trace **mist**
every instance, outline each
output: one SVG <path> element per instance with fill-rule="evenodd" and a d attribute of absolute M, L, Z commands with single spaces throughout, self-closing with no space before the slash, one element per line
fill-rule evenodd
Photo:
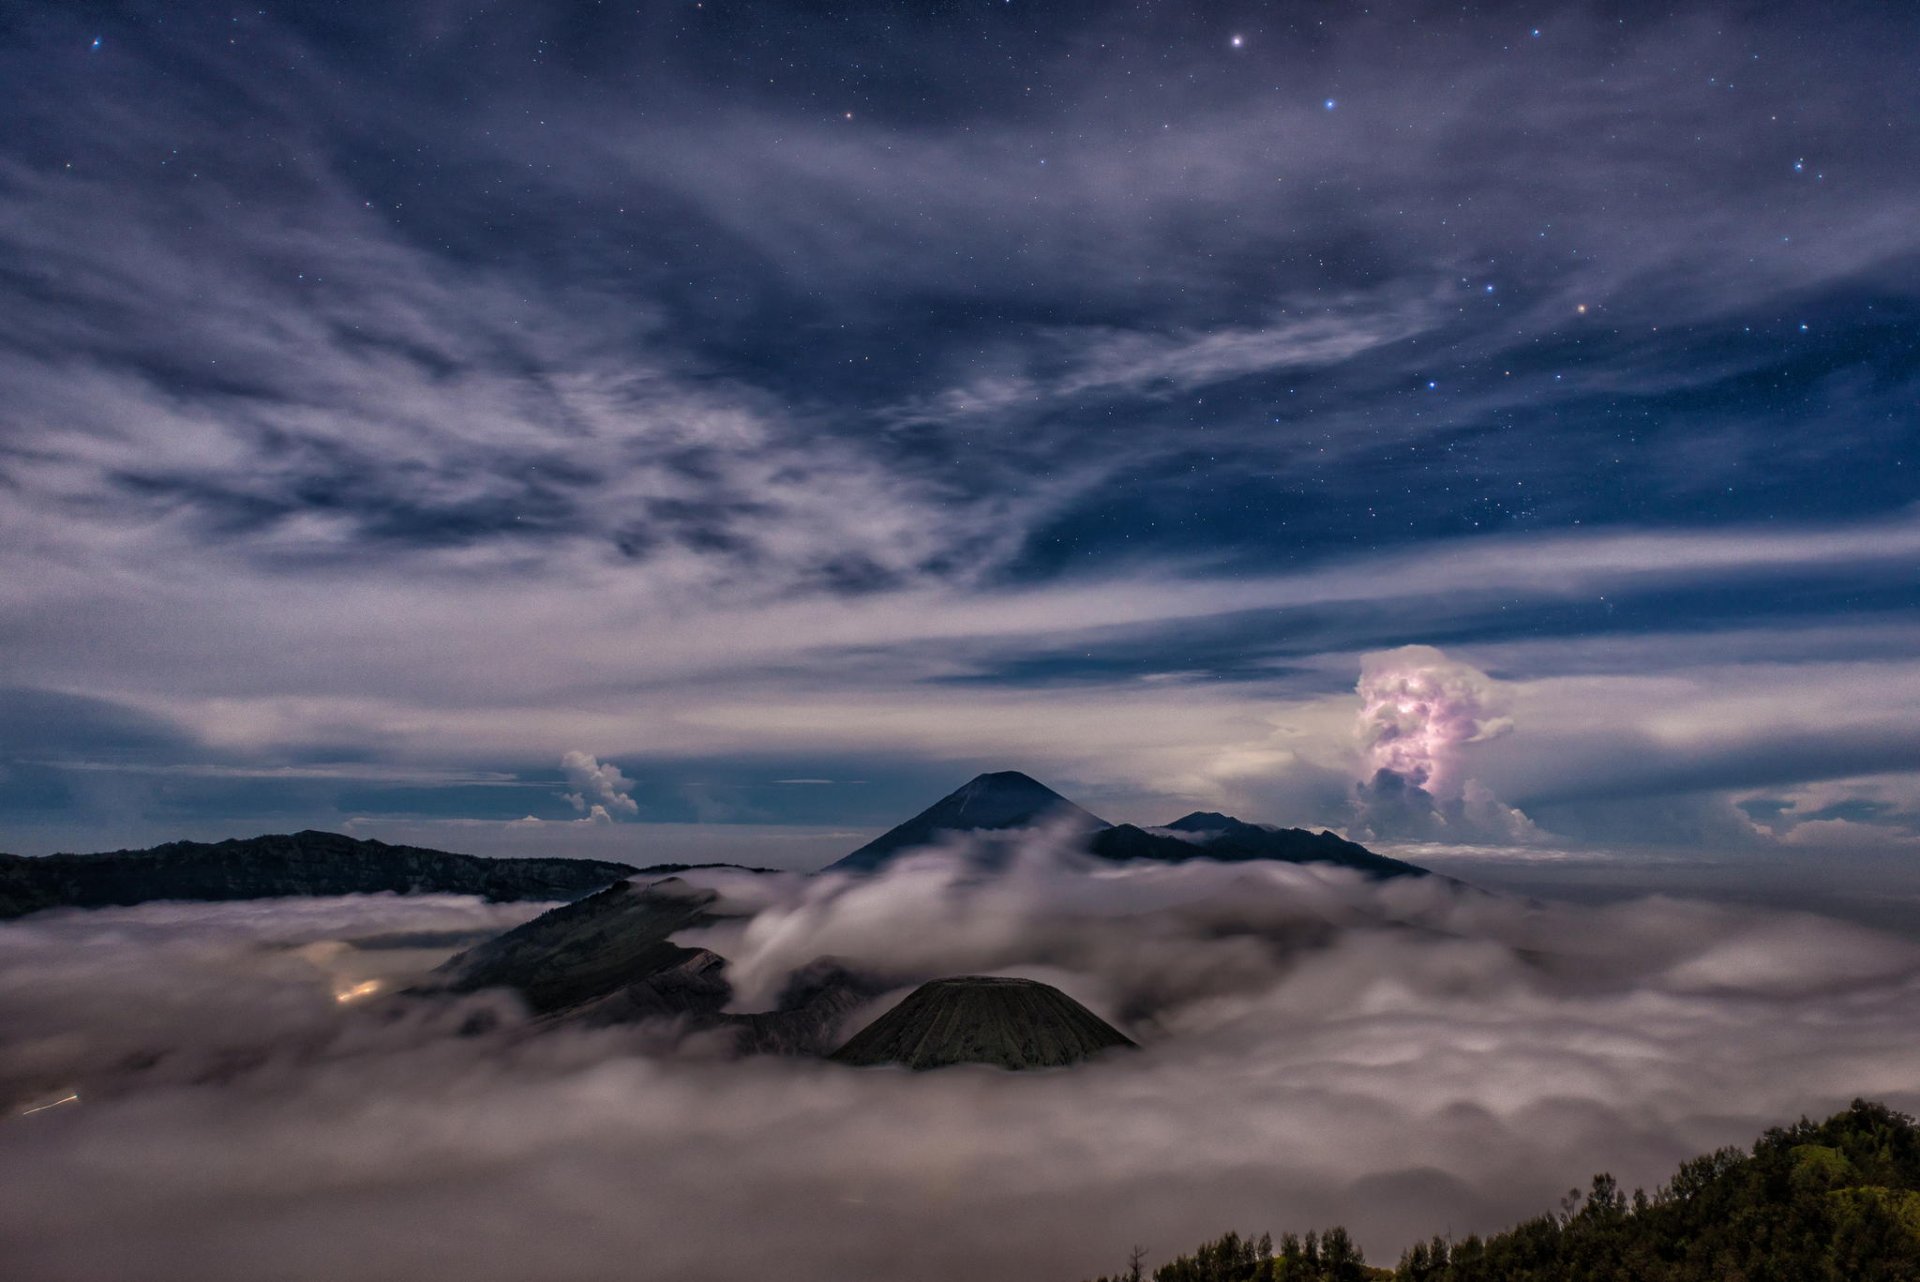
<path fill-rule="evenodd" d="M 966 843 L 919 853 L 870 878 L 697 873 L 738 917 L 679 937 L 729 955 L 739 1010 L 765 1003 L 792 969 L 826 953 L 898 983 L 850 1029 L 933 974 L 1018 973 L 1056 984 L 1134 1036 L 1143 1047 L 1056 1072 L 853 1070 L 822 1061 L 729 1058 L 669 1029 L 537 1030 L 499 993 L 439 1003 L 392 992 L 470 939 L 530 917 L 540 906 L 384 896 L 48 913 L 0 928 L 0 1082 L 15 1104 L 0 1130 L 0 1231 L 13 1277 L 44 1279 L 587 1279 L 750 1276 L 1076 1279 L 1116 1267 L 1135 1242 L 1161 1260 L 1218 1231 L 1349 1226 L 1375 1261 L 1430 1233 L 1485 1231 L 1545 1209 L 1598 1169 L 1651 1188 L 1683 1158 L 1863 1095 L 1911 1109 L 1920 1024 L 1920 944 L 1852 923 L 1771 909 L 1654 897 L 1601 905 L 1545 904 L 1485 894 L 1435 878 L 1372 883 L 1339 869 L 1271 864 L 1091 865 L 1043 833 L 1000 842 L 995 875 Z"/>

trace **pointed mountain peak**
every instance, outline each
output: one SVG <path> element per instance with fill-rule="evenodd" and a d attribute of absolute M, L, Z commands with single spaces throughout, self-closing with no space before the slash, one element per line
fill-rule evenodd
<path fill-rule="evenodd" d="M 955 815 L 964 815 L 970 809 L 984 815 L 989 812 L 996 814 L 1010 809 L 1029 814 L 1034 807 L 1072 804 L 1066 798 L 1026 774 L 1016 771 L 981 773 L 936 805 L 941 807 L 953 802 Z M 981 826 L 1004 826 L 996 823 Z"/>
<path fill-rule="evenodd" d="M 1092 830 L 1111 826 L 1023 772 L 1005 771 L 980 774 L 924 811 L 828 867 L 832 870 L 866 871 L 881 865 L 902 851 L 934 843 L 942 833 L 1016 829 L 1051 820 L 1068 819 Z"/>

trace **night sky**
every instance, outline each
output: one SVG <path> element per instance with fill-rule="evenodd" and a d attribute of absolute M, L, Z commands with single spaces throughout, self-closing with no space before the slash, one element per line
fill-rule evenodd
<path fill-rule="evenodd" d="M 315 827 L 455 849 L 826 862 L 984 769 L 1025 769 L 1113 821 L 1163 822 L 1191 808 L 1535 859 L 1634 850 L 1767 861 L 1920 856 L 1920 18 L 1912 5 L 1042 4 L 446 3 L 13 5 L 0 19 L 0 848 L 27 854 Z"/>

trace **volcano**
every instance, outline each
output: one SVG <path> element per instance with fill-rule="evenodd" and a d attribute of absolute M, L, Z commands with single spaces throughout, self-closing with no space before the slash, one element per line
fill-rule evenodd
<path fill-rule="evenodd" d="M 1017 829 L 1048 821 L 1070 822 L 1090 832 L 1112 826 L 1026 774 L 1014 770 L 980 774 L 933 805 L 831 865 L 822 871 L 869 871 L 888 862 L 901 852 L 933 844 L 943 833 Z"/>
<path fill-rule="evenodd" d="M 645 885 L 622 881 L 587 899 L 559 907 L 447 961 L 415 993 L 463 993 L 492 988 L 510 990 L 546 1024 L 597 1027 L 663 1020 L 678 1022 L 685 1030 L 730 1033 L 735 1052 L 818 1055 L 833 1046 L 843 1018 L 889 986 L 823 956 L 794 972 L 771 1011 L 736 1014 L 725 1009 L 734 996 L 725 958 L 706 948 L 677 945 L 670 936 L 730 917 L 717 892 L 671 877 Z"/>
<path fill-rule="evenodd" d="M 1046 984 L 1019 978 L 965 976 L 931 981 L 920 986 L 901 1003 L 855 1035 L 829 1058 L 855 1066 L 901 1065 L 919 1071 L 967 1062 L 1018 1070 L 1065 1066 L 1114 1047 L 1131 1047 L 1136 1044 L 1069 996 Z"/>
<path fill-rule="evenodd" d="M 642 886 L 625 880 L 585 899 L 557 908 L 445 962 L 429 987 L 455 993 L 505 987 L 518 992 L 534 1014 L 549 1015 L 606 998 L 632 986 L 665 979 L 680 993 L 691 979 L 707 976 L 721 959 L 706 950 L 683 947 L 669 942 L 673 933 L 718 921 L 716 891 L 692 886 L 677 877 Z M 722 985 L 715 1008 L 728 997 Z"/>

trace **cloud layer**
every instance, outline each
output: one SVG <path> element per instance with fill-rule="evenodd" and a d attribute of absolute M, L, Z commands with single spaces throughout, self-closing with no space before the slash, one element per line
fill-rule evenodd
<path fill-rule="evenodd" d="M 1813 916 L 1654 898 L 1589 909 L 1496 899 L 1432 883 L 1371 886 L 1332 869 L 1209 865 L 1089 869 L 1038 841 L 1022 842 L 1005 879 L 980 880 L 956 850 L 919 854 L 876 880 L 712 877 L 751 921 L 731 928 L 743 1003 L 822 950 L 913 980 L 959 968 L 1026 974 L 1058 984 L 1138 1035 L 1145 1049 L 1058 1074 L 857 1072 L 822 1063 L 717 1060 L 701 1045 L 614 1032 L 524 1036 L 511 1016 L 492 1034 L 457 1036 L 463 1012 L 335 1000 L 368 959 L 507 917 L 448 899 L 172 906 L 47 915 L 0 927 L 0 982 L 11 1037 L 0 1070 L 23 1101 L 81 1089 L 82 1101 L 7 1121 L 0 1173 L 17 1193 L 0 1210 L 13 1266 L 34 1278 L 225 1277 L 613 1278 L 648 1273 L 742 1275 L 774 1261 L 798 1280 L 862 1275 L 1076 1277 L 1107 1268 L 1136 1240 L 1161 1257 L 1219 1229 L 1350 1224 L 1376 1257 L 1425 1232 L 1482 1230 L 1539 1210 L 1598 1168 L 1651 1185 L 1683 1157 L 1862 1094 L 1914 1106 L 1910 1068 L 1920 1019 L 1920 954 L 1912 943 Z"/>

